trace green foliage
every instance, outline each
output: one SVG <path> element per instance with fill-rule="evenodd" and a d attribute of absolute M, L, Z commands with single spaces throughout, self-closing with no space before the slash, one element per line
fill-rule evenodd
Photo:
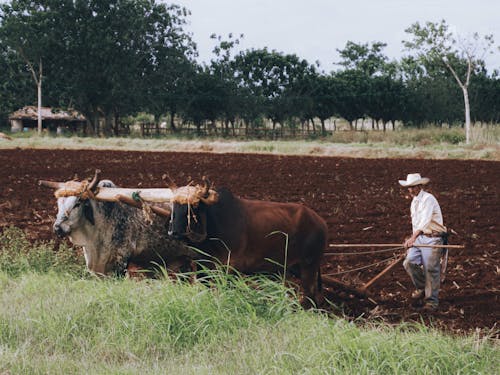
<path fill-rule="evenodd" d="M 434 139 L 438 142 L 444 142 L 452 144 L 457 144 L 464 143 L 466 140 L 465 134 L 462 132 L 454 130 L 455 131 L 443 132 L 438 134 Z"/>
<path fill-rule="evenodd" d="M 53 271 L 76 275 L 82 274 L 84 270 L 84 265 L 82 261 L 82 257 L 77 256 L 74 250 L 65 244 L 60 244 L 58 251 L 54 251 L 54 242 L 39 242 L 31 243 L 27 238 L 23 231 L 14 227 L 9 227 L 4 229 L 0 236 L 0 270 L 11 276 L 18 276 L 24 273 L 29 272 L 45 273 Z"/>
<path fill-rule="evenodd" d="M 33 74 L 39 74 L 39 69 L 43 66 L 44 105 L 65 107 L 73 106 L 83 113 L 98 131 L 98 118 L 103 112 L 105 120 L 105 134 L 119 129 L 113 128 L 112 119 L 137 112 L 142 108 L 157 114 L 160 106 L 163 112 L 178 103 L 171 98 L 178 94 L 184 80 L 170 79 L 173 74 L 179 79 L 184 76 L 194 52 L 194 45 L 189 36 L 182 29 L 185 23 L 186 10 L 176 5 L 144 0 L 136 1 L 127 0 L 89 1 L 21 0 L 0 4 L 0 46 L 5 48 L 29 66 Z M 0 53 L 0 67 L 3 61 L 8 55 Z"/>
<path fill-rule="evenodd" d="M 404 44 L 416 54 L 390 63 L 383 52 L 386 45 L 383 41 L 360 44 L 348 41 L 343 49 L 339 50 L 341 70 L 329 73 L 319 72 L 319 67 L 295 55 L 262 48 L 235 52 L 240 40 L 229 33 L 227 40 L 213 36 L 217 41 L 210 64 L 197 65 L 195 61 L 196 48 L 191 36 L 183 30 L 189 11 L 176 5 L 154 0 L 61 1 L 51 0 L 17 0 L 0 3 L 0 125 L 6 124 L 9 112 L 36 101 L 34 79 L 43 65 L 43 103 L 48 106 L 73 107 L 85 115 L 92 126 L 93 134 L 118 135 L 127 124 L 121 118 L 140 113 L 151 113 L 155 121 L 168 114 L 170 128 L 176 132 L 178 124 L 173 120 L 196 125 L 200 133 L 202 124 L 218 122 L 228 125 L 244 121 L 249 128 L 258 128 L 262 119 L 269 119 L 275 127 L 294 128 L 296 124 L 315 119 L 321 120 L 321 136 L 327 133 L 323 121 L 334 116 L 343 118 L 351 123 L 357 119 L 369 117 L 375 120 L 398 121 L 409 127 L 421 127 L 428 123 L 454 123 L 462 121 L 464 103 L 461 90 L 452 71 L 463 81 L 471 73 L 470 103 L 472 120 L 495 123 L 500 119 L 498 102 L 499 80 L 496 74 L 489 74 L 478 57 L 494 44 L 491 36 L 480 37 L 475 34 L 471 41 L 462 46 L 453 39 L 446 23 L 413 24 L 407 31 L 412 39 Z"/>

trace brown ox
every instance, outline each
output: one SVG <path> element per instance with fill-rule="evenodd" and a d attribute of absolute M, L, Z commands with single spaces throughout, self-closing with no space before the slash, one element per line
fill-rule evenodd
<path fill-rule="evenodd" d="M 308 306 L 312 302 L 318 303 L 322 300 L 321 285 L 320 264 L 327 241 L 327 226 L 324 220 L 308 207 L 293 203 L 283 203 L 242 199 L 235 196 L 227 189 L 223 188 L 216 191 L 209 188 L 206 180 L 204 187 L 187 186 L 177 189 L 174 193 L 169 233 L 175 238 L 186 241 L 191 245 L 216 258 L 223 264 L 227 263 L 235 269 L 244 273 L 269 272 L 275 273 L 299 267 L 301 284 L 305 297 L 303 305 Z"/>

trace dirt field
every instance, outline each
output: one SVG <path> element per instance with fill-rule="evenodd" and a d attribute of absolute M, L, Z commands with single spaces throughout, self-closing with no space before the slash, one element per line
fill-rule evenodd
<path fill-rule="evenodd" d="M 499 247 L 500 162 L 437 160 L 356 159 L 323 157 L 193 153 L 156 153 L 108 151 L 30 150 L 0 150 L 0 228 L 11 225 L 23 228 L 32 239 L 56 239 L 50 229 L 57 210 L 51 191 L 36 185 L 39 179 L 63 181 L 71 179 L 76 175 L 81 179 L 92 177 L 95 168 L 102 169 L 102 178 L 109 178 L 120 186 L 165 187 L 169 179 L 161 180 L 166 174 L 180 186 L 193 179 L 199 183 L 205 174 L 218 186 L 227 186 L 241 197 L 279 201 L 302 202 L 315 210 L 328 222 L 330 243 L 400 243 L 410 232 L 409 199 L 397 183 L 397 179 L 405 179 L 407 173 L 418 172 L 432 179 L 428 189 L 438 197 L 447 224 L 459 234 L 450 239 L 450 244 L 465 244 L 465 250 L 451 250 L 446 279 L 442 286 L 440 310 L 431 316 L 423 316 L 424 320 L 451 332 L 460 332 L 480 328 L 490 329 L 498 336 L 497 323 L 500 319 L 500 251 Z M 370 289 L 372 302 L 368 299 L 360 299 L 326 284 L 326 296 L 343 307 L 348 315 L 378 318 L 391 322 L 422 320 L 419 309 L 411 304 L 408 297 L 412 289 L 409 279 L 400 264 Z M 327 255 L 321 271 L 358 287 L 381 271 L 385 265 L 343 274 L 337 273 L 368 265 L 390 257 L 391 253 L 350 256 Z M 364 251 L 368 249 L 350 249 L 347 251 Z"/>

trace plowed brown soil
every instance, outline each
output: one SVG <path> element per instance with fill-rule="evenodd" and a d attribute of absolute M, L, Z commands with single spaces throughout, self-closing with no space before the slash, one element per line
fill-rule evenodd
<path fill-rule="evenodd" d="M 52 192 L 37 185 L 39 179 L 66 181 L 77 176 L 81 179 L 92 177 L 95 168 L 101 169 L 103 178 L 109 178 L 119 185 L 129 187 L 165 187 L 169 181 L 166 175 L 179 185 L 208 176 L 218 186 L 227 186 L 238 196 L 265 200 L 301 202 L 316 210 L 329 224 L 330 243 L 401 243 L 410 232 L 409 199 L 396 181 L 405 178 L 407 173 L 418 172 L 432 179 L 429 189 L 439 200 L 447 224 L 459 234 L 450 239 L 450 244 L 464 244 L 466 249 L 451 250 L 446 281 L 442 284 L 440 310 L 430 315 L 423 314 L 407 299 L 412 289 L 410 281 L 400 264 L 369 289 L 371 298 L 358 298 L 341 289 L 326 285 L 326 296 L 352 317 L 362 316 L 381 319 L 391 322 L 423 320 L 448 331 L 461 332 L 477 328 L 491 329 L 498 336 L 497 323 L 500 319 L 500 282 L 499 220 L 500 163 L 483 161 L 337 158 L 325 157 L 194 153 L 46 150 L 0 150 L 0 228 L 12 225 L 22 228 L 33 239 L 42 240 L 55 239 L 50 227 L 57 211 Z M 390 257 L 392 252 L 362 255 L 326 255 L 322 270 L 323 274 L 335 275 L 351 285 L 360 286 L 382 270 L 385 264 L 349 273 L 338 273 L 366 266 Z M 368 249 L 349 249 L 348 251 L 364 251 Z M 328 252 L 345 251 L 331 248 Z"/>

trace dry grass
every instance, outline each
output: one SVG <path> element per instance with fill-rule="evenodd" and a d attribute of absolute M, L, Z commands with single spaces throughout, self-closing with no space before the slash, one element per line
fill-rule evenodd
<path fill-rule="evenodd" d="M 338 131 L 332 137 L 316 140 L 287 140 L 273 141 L 263 140 L 245 141 L 209 138 L 187 139 L 170 137 L 158 139 L 67 137 L 13 135 L 13 140 L 0 139 L 0 149 L 24 148 L 55 149 L 77 149 L 155 151 L 228 153 L 266 153 L 271 154 L 374 158 L 415 158 L 438 159 L 471 159 L 500 160 L 499 126 L 485 129 L 475 129 L 473 133 L 473 142 L 470 146 L 462 143 L 462 132 L 456 129 L 430 129 L 381 132 L 362 132 Z"/>

